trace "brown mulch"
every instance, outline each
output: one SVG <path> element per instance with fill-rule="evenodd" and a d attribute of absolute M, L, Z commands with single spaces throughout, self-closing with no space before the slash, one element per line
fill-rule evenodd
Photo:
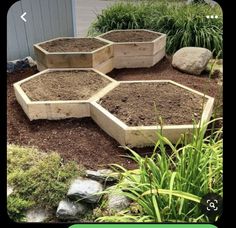
<path fill-rule="evenodd" d="M 90 52 L 95 50 L 105 45 L 107 45 L 108 44 L 104 42 L 94 38 L 75 38 L 71 39 L 67 38 L 68 39 L 64 38 L 65 39 L 58 39 L 38 45 L 47 51 L 50 52 Z"/>
<path fill-rule="evenodd" d="M 20 145 L 24 145 L 35 146 L 45 151 L 57 151 L 66 160 L 74 160 L 88 168 L 94 169 L 106 166 L 111 163 L 117 163 L 131 169 L 136 167 L 133 161 L 127 158 L 121 157 L 121 155 L 127 155 L 126 151 L 122 148 L 120 148 L 118 143 L 97 126 L 90 118 L 58 120 L 56 121 L 40 120 L 30 122 L 29 120 L 16 100 L 13 89 L 13 83 L 23 79 L 37 72 L 36 69 L 29 69 L 22 72 L 12 74 L 8 74 L 7 83 L 7 133 L 8 143 L 12 143 Z M 220 87 L 217 83 L 217 79 L 208 79 L 206 73 L 200 77 L 182 73 L 172 68 L 169 59 L 164 59 L 153 67 L 148 69 L 122 69 L 112 71 L 109 75 L 118 80 L 130 80 L 171 79 L 211 96 L 220 98 Z M 142 155 L 149 154 L 153 151 L 151 147 L 140 149 L 134 149 Z"/>
<path fill-rule="evenodd" d="M 102 36 L 101 37 L 108 40 L 115 42 L 139 42 L 152 41 L 160 36 L 158 34 L 146 31 L 113 31 L 113 32 L 106 34 Z"/>
<path fill-rule="evenodd" d="M 57 71 L 47 72 L 42 74 L 26 82 L 22 83 L 21 87 L 27 95 L 32 101 L 62 100 L 85 100 L 89 98 L 107 85 L 109 84 L 109 80 L 92 71 L 84 71 L 74 70 L 68 71 Z"/>

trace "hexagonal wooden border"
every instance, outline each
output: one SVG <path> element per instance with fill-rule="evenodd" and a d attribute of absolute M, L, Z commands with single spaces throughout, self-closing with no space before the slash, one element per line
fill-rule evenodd
<path fill-rule="evenodd" d="M 160 130 L 160 126 L 139 126 L 131 127 L 127 125 L 104 108 L 96 102 L 101 98 L 99 98 L 91 102 L 90 113 L 93 120 L 108 134 L 119 142 L 123 146 L 136 147 L 153 146 L 157 140 L 157 131 Z M 117 84 L 114 88 L 118 86 L 123 83 L 146 83 L 150 82 L 154 83 L 165 82 L 171 83 L 187 90 L 198 95 L 206 97 L 207 101 L 202 114 L 201 120 L 195 127 L 193 124 L 185 125 L 164 125 L 162 129 L 163 136 L 167 137 L 172 143 L 176 143 L 180 139 L 181 135 L 188 132 L 192 132 L 194 128 L 198 128 L 204 123 L 210 120 L 213 108 L 214 98 L 211 97 L 190 88 L 177 83 L 171 80 L 144 80 L 140 81 L 122 81 Z"/>
<path fill-rule="evenodd" d="M 94 68 L 99 70 L 105 73 L 113 69 L 112 61 L 113 57 L 113 45 L 111 42 L 102 40 L 96 37 L 93 38 L 101 41 L 107 44 L 93 51 L 89 52 L 48 52 L 39 45 L 49 42 L 60 39 L 92 39 L 90 38 L 66 37 L 56 37 L 58 38 L 51 39 L 40 43 L 34 44 L 34 49 L 36 57 L 38 70 L 41 71 L 49 68 Z"/>
<path fill-rule="evenodd" d="M 118 69 L 121 68 L 133 68 L 150 67 L 154 65 L 160 61 L 165 55 L 166 38 L 166 34 L 145 29 L 128 29 L 124 30 L 112 30 L 102 34 L 96 37 L 104 41 L 112 42 L 113 44 L 114 57 L 113 58 L 113 67 Z M 102 36 L 116 31 L 126 32 L 129 31 L 144 31 L 156 34 L 160 36 L 152 41 L 136 42 L 114 42 L 107 39 Z"/>
<path fill-rule="evenodd" d="M 17 100 L 30 120 L 43 119 L 47 119 L 52 120 L 70 118 L 74 117 L 78 118 L 85 117 L 90 117 L 90 107 L 89 103 L 94 100 L 104 95 L 116 86 L 117 82 L 111 78 L 95 69 L 91 68 L 56 68 L 54 69 L 47 69 L 31 76 L 18 82 L 13 84 L 16 97 Z M 25 93 L 21 87 L 21 84 L 38 76 L 45 73 L 53 71 L 72 71 L 70 70 L 89 71 L 93 71 L 97 73 L 102 77 L 109 79 L 110 83 L 88 99 L 86 100 L 71 100 L 49 101 L 31 101 Z"/>

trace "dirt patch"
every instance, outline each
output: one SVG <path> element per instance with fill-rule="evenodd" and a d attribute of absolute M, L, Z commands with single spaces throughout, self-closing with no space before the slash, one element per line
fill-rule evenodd
<path fill-rule="evenodd" d="M 159 37 L 160 35 L 153 33 L 145 31 L 113 31 L 113 32 L 106 34 L 102 36 L 101 37 L 108 40 L 115 42 L 139 42 L 152 41 Z"/>
<path fill-rule="evenodd" d="M 84 165 L 86 168 L 95 169 L 103 167 L 107 167 L 108 164 L 115 163 L 119 164 L 129 169 L 132 169 L 137 167 L 133 160 L 121 156 L 129 154 L 127 150 L 120 148 L 118 143 L 97 126 L 90 118 L 60 120 L 56 121 L 42 120 L 29 121 L 23 110 L 16 100 L 12 84 L 29 76 L 37 72 L 35 68 L 8 75 L 7 80 L 7 139 L 8 143 L 12 143 L 20 145 L 34 146 L 47 152 L 52 150 L 57 152 L 66 160 L 73 160 L 80 164 Z M 206 74 L 202 74 L 201 77 L 182 73 L 176 70 L 171 67 L 171 60 L 166 58 L 151 68 L 127 69 L 114 70 L 109 75 L 118 80 L 144 80 L 169 79 L 190 87 L 206 94 L 217 98 L 216 103 L 222 104 L 222 87 L 217 84 L 217 79 L 209 79 Z M 152 154 L 153 148 L 148 146 L 147 148 L 132 148 L 143 156 Z"/>
<path fill-rule="evenodd" d="M 49 52 L 90 52 L 95 50 L 103 46 L 107 45 L 108 44 L 104 42 L 97 39 L 91 38 L 72 38 L 74 39 L 64 38 L 66 39 L 61 39 L 55 40 L 38 45 Z"/>
<path fill-rule="evenodd" d="M 144 126 L 157 125 L 159 122 L 159 117 L 161 117 L 164 124 L 168 125 L 179 124 L 193 124 L 193 118 L 197 121 L 199 121 L 202 114 L 202 109 L 204 102 L 204 97 L 192 93 L 184 89 L 169 83 L 162 83 L 137 83 L 121 84 L 100 100 L 101 105 L 129 126 Z"/>
<path fill-rule="evenodd" d="M 92 71 L 86 71 L 72 70 L 70 71 L 56 71 L 44 73 L 22 84 L 21 87 L 27 95 L 32 101 L 62 100 L 84 100 L 88 99 L 97 92 L 111 82 L 107 79 Z"/>

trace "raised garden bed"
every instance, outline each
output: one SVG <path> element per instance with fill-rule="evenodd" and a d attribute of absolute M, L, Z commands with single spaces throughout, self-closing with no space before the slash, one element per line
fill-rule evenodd
<path fill-rule="evenodd" d="M 194 127 L 199 127 L 202 122 L 209 121 L 210 117 L 211 117 L 214 99 L 210 97 L 189 88 L 176 83 L 170 80 L 152 80 L 148 81 L 137 81 L 121 82 L 112 90 L 101 98 L 91 103 L 91 116 L 96 123 L 105 131 L 122 145 L 127 145 L 131 147 L 142 147 L 152 145 L 156 142 L 157 138 L 156 132 L 160 127 L 159 117 L 162 117 L 163 121 L 163 135 L 167 137 L 171 142 L 176 143 L 183 133 L 187 133 L 188 131 L 192 131 Z M 196 122 L 198 126 L 194 126 L 193 118 Z"/>
<path fill-rule="evenodd" d="M 110 72 L 113 68 L 112 64 L 113 52 L 113 47 L 111 42 L 102 40 L 98 38 L 85 38 L 63 37 L 58 38 L 39 43 L 34 45 L 34 49 L 36 57 L 37 63 L 37 67 L 39 71 L 49 68 L 93 68 L 98 69 L 104 73 Z"/>
<path fill-rule="evenodd" d="M 150 67 L 154 65 L 162 59 L 165 55 L 166 35 L 161 33 L 143 29 L 136 29 L 132 30 L 113 30 L 98 36 L 98 37 L 105 41 L 113 42 L 114 54 L 113 68 L 131 68 Z"/>
<path fill-rule="evenodd" d="M 89 102 L 92 100 L 97 98 L 96 95 L 103 94 L 114 86 L 115 81 L 107 76 L 93 69 L 48 69 L 29 77 L 14 84 L 15 94 L 18 101 L 29 118 L 30 120 L 39 119 L 61 119 L 75 117 L 77 118 L 90 116 Z"/>

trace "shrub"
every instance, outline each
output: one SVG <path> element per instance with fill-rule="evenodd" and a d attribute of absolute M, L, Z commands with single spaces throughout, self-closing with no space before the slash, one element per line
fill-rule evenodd
<path fill-rule="evenodd" d="M 154 1 L 152 2 L 148 2 L 134 3 L 130 2 L 126 3 L 123 2 L 117 3 L 106 9 L 99 15 L 97 17 L 96 21 L 92 24 L 88 34 L 90 35 L 102 33 L 116 29 L 138 29 L 143 28 L 161 32 L 167 34 L 167 53 L 172 54 L 180 48 L 186 46 L 205 47 L 212 51 L 215 56 L 222 50 L 222 31 L 223 27 L 222 12 L 220 6 L 217 5 L 213 7 L 206 4 L 190 4 L 176 3 L 158 2 Z M 218 19 L 207 19 L 206 15 L 218 15 Z"/>
<path fill-rule="evenodd" d="M 131 157 L 139 166 L 138 170 L 132 171 L 126 169 L 118 165 L 113 165 L 123 177 L 115 187 L 115 189 L 123 190 L 123 194 L 130 198 L 142 208 L 141 212 L 134 214 L 129 210 L 122 211 L 112 216 L 103 216 L 97 219 L 97 221 L 116 222 L 209 222 L 209 218 L 200 212 L 199 204 L 202 197 L 209 192 L 213 192 L 222 196 L 222 146 L 222 129 L 217 130 L 211 135 L 204 138 L 204 133 L 208 124 L 207 123 L 199 130 L 195 130 L 192 139 L 190 143 L 186 143 L 182 146 L 171 144 L 168 139 L 164 137 L 158 132 L 159 139 L 156 144 L 152 156 L 143 158 L 134 151 L 128 148 L 132 155 Z M 167 148 L 171 148 L 172 154 L 168 156 Z M 114 191 L 114 186 L 106 191 Z"/>
<path fill-rule="evenodd" d="M 13 219 L 19 217 L 20 219 L 24 218 L 22 213 L 30 206 L 34 206 L 35 205 L 50 209 L 56 207 L 61 199 L 65 196 L 67 190 L 71 179 L 79 175 L 82 171 L 82 169 L 80 170 L 75 162 L 70 162 L 63 164 L 61 157 L 56 152 L 48 153 L 44 153 L 34 148 L 22 147 L 12 145 L 8 145 L 7 154 L 7 160 L 8 164 L 7 169 L 8 173 L 7 178 L 9 185 L 14 188 L 14 192 L 8 199 L 8 210 L 9 216 Z"/>

